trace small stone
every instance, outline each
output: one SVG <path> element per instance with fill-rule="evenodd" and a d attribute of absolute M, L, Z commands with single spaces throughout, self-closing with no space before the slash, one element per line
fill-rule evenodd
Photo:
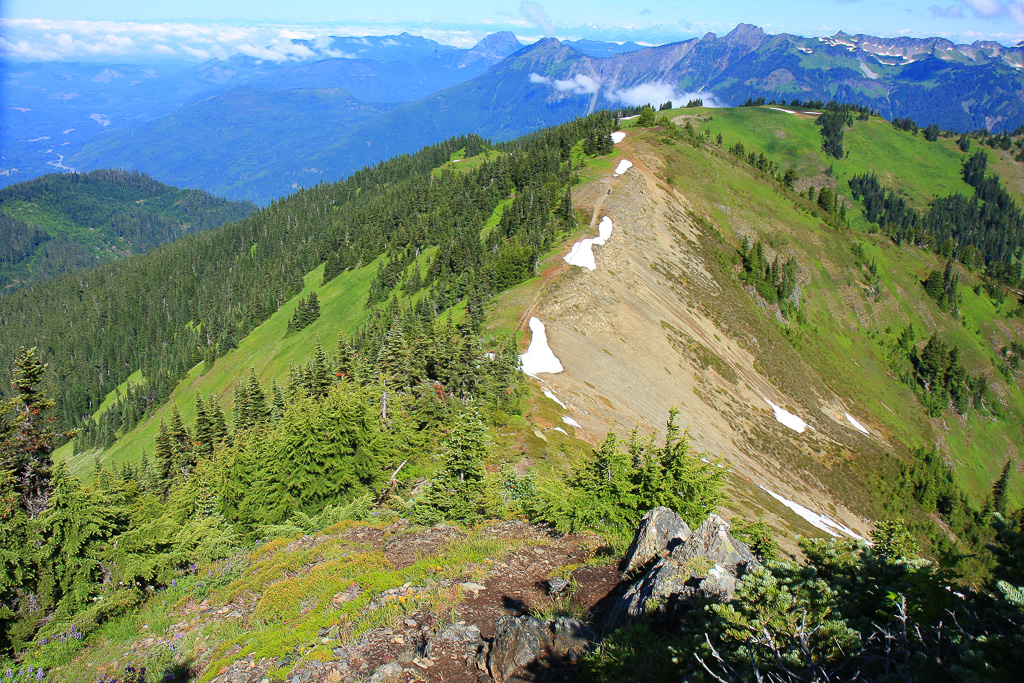
<path fill-rule="evenodd" d="M 418 622 L 412 618 L 408 618 L 404 620 L 404 622 L 407 627 L 414 628 L 418 626 Z"/>

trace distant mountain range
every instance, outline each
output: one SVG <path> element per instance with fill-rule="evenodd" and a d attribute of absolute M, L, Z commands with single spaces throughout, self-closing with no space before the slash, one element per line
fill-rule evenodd
<path fill-rule="evenodd" d="M 301 61 L 276 61 L 241 55 L 199 64 L 114 65 L 39 63 L 10 65 L 4 86 L 0 185 L 58 169 L 131 168 L 184 187 L 199 187 L 227 197 L 265 203 L 300 186 L 341 178 L 357 169 L 451 136 L 471 132 L 502 141 L 602 107 L 698 97 L 707 102 L 733 106 L 751 98 L 845 101 L 869 105 L 889 118 L 904 117 L 954 130 L 1013 130 L 1024 124 L 1024 47 L 987 42 L 959 45 L 944 39 L 885 38 L 841 33 L 822 38 L 767 34 L 755 26 L 741 25 L 723 37 L 714 34 L 661 46 L 547 39 L 525 47 L 510 33 L 496 33 L 466 51 L 415 36 L 349 37 L 293 42 Z"/>

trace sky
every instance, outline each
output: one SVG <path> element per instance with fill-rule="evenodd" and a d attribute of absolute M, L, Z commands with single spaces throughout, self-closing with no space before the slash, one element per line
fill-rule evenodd
<path fill-rule="evenodd" d="M 397 34 L 405 31 L 459 47 L 468 47 L 492 32 L 510 30 L 526 43 L 547 35 L 563 39 L 630 40 L 644 44 L 662 44 L 711 33 L 725 34 L 740 22 L 755 24 L 770 33 L 792 33 L 807 36 L 831 35 L 840 30 L 882 36 L 945 37 L 958 42 L 993 40 L 1009 46 L 1024 40 L 1024 0 L 790 0 L 781 3 L 762 0 L 587 0 L 525 0 L 487 3 L 476 0 L 392 0 L 360 3 L 331 0 L 180 0 L 166 3 L 141 0 L 0 0 L 0 55 L 22 59 L 132 61 L 167 57 L 196 61 L 270 49 L 282 59 L 309 58 L 292 44 L 292 39 L 332 35 L 349 36 Z"/>

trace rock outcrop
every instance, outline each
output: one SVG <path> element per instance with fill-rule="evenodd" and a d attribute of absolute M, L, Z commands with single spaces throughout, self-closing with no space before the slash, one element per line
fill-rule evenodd
<path fill-rule="evenodd" d="M 675 610 L 680 604 L 691 602 L 698 598 L 728 601 L 735 591 L 740 577 L 760 565 L 747 546 L 729 534 L 729 524 L 716 514 L 712 514 L 680 544 L 669 550 L 667 545 L 655 551 L 655 556 L 663 555 L 613 602 L 602 625 L 602 632 L 607 633 L 637 620 L 645 613 L 652 602 L 667 610 Z M 641 525 L 633 545 L 639 547 L 643 541 L 650 547 L 651 539 L 660 538 Z"/>
<path fill-rule="evenodd" d="M 578 620 L 566 617 L 545 621 L 531 616 L 525 615 L 517 617 L 502 617 L 497 621 L 495 637 L 491 645 L 488 663 L 491 678 L 498 683 L 509 681 L 519 671 L 545 658 L 573 660 L 589 649 L 596 636 L 591 628 Z"/>
<path fill-rule="evenodd" d="M 658 507 L 645 514 L 641 520 L 633 541 L 626 553 L 624 570 L 627 575 L 644 568 L 653 560 L 665 552 L 671 552 L 674 548 L 687 540 L 691 534 L 691 530 L 684 520 L 675 512 L 665 507 Z"/>

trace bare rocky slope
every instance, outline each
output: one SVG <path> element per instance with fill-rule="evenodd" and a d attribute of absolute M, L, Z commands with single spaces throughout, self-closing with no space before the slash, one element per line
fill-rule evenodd
<path fill-rule="evenodd" d="M 662 430 L 670 407 L 680 409 L 680 425 L 687 427 L 695 448 L 721 458 L 730 468 L 730 507 L 755 518 L 763 514 L 773 526 L 805 534 L 822 534 L 760 488 L 764 487 L 866 536 L 871 524 L 842 503 L 818 476 L 838 454 L 853 449 L 887 449 L 885 437 L 872 428 L 866 437 L 846 420 L 845 412 L 857 413 L 805 364 L 800 369 L 811 381 L 811 392 L 798 397 L 785 393 L 761 371 L 749 338 L 733 335 L 723 323 L 730 310 L 716 307 L 723 287 L 710 272 L 699 244 L 708 237 L 696 218 L 704 209 L 689 199 L 685 188 L 669 188 L 658 172 L 663 158 L 632 134 L 616 150 L 618 157 L 631 159 L 633 167 L 619 177 L 610 172 L 578 188 L 573 201 L 591 214 L 591 232 L 605 214 L 613 220 L 614 232 L 605 245 L 595 248 L 597 267 L 594 271 L 564 264 L 561 252 L 544 273 L 545 284 L 540 296 L 523 315 L 523 325 L 533 315 L 545 323 L 550 346 L 566 369 L 560 374 L 540 374 L 536 381 L 567 405 L 569 415 L 581 425 L 576 434 L 596 445 L 610 428 L 623 434 L 638 426 L 645 433 Z M 777 421 L 770 402 L 806 420 L 808 428 L 799 433 Z"/>

